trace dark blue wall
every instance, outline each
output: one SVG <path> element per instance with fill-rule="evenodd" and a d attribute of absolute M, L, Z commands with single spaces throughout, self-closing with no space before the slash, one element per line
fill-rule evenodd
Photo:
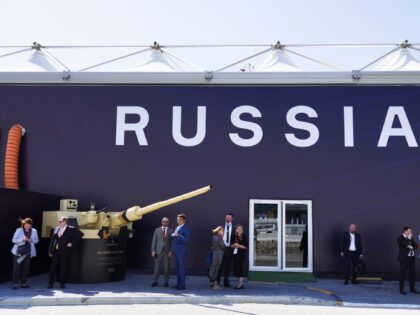
<path fill-rule="evenodd" d="M 86 209 L 90 201 L 95 201 L 98 207 L 107 206 L 115 211 L 138 204 L 145 205 L 210 184 L 215 188 L 210 193 L 149 215 L 135 225 L 137 233 L 130 245 L 129 266 L 145 268 L 152 265 L 149 250 L 152 231 L 164 214 L 171 217 L 174 225 L 176 212 L 186 212 L 192 232 L 188 265 L 192 268 L 203 268 L 210 237 L 210 228 L 222 223 L 225 211 L 234 211 L 236 222 L 248 224 L 248 198 L 263 198 L 312 199 L 314 220 L 314 271 L 321 272 L 341 270 L 338 252 L 339 236 L 351 221 L 357 223 L 364 240 L 367 264 L 370 271 L 383 273 L 398 271 L 396 238 L 404 225 L 413 225 L 416 234 L 420 233 L 420 213 L 418 209 L 420 198 L 420 148 L 408 148 L 405 138 L 390 139 L 387 149 L 376 147 L 389 106 L 404 106 L 415 134 L 420 140 L 420 87 L 331 87 L 179 86 L 0 86 L 1 162 L 4 155 L 7 131 L 15 123 L 22 124 L 28 131 L 22 145 L 23 154 L 22 181 L 23 187 L 30 190 L 78 198 L 82 209 Z M 296 131 L 286 123 L 286 112 L 295 105 L 306 105 L 315 109 L 319 115 L 316 119 L 300 118 L 315 123 L 321 132 L 319 142 L 310 148 L 294 148 L 286 141 L 284 133 Z M 139 146 L 133 133 L 126 135 L 126 146 L 115 146 L 116 106 L 142 106 L 148 110 L 151 119 L 145 132 L 150 146 Z M 238 147 L 230 141 L 229 132 L 238 132 L 229 120 L 232 110 L 241 105 L 251 105 L 261 110 L 262 118 L 243 117 L 261 124 L 265 136 L 258 145 L 248 148 Z M 195 135 L 197 106 L 207 106 L 207 136 L 201 145 L 188 148 L 176 144 L 172 137 L 172 106 L 183 106 L 183 131 L 185 136 Z M 354 106 L 355 147 L 345 149 L 343 135 L 343 106 Z M 243 137 L 251 136 L 249 132 L 239 131 Z M 295 132 L 300 138 L 308 135 L 304 132 Z"/>

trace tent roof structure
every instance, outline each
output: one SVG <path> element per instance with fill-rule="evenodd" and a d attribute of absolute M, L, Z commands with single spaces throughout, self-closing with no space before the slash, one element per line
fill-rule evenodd
<path fill-rule="evenodd" d="M 282 49 L 273 48 L 269 54 L 261 63 L 256 66 L 254 71 L 265 72 L 278 72 L 299 71 L 298 67 L 284 50 Z"/>
<path fill-rule="evenodd" d="M 397 50 L 393 52 L 377 63 L 377 65 L 373 65 L 374 70 L 379 71 L 420 71 L 420 63 L 413 55 L 408 48 L 402 48 L 402 47 Z"/>
<path fill-rule="evenodd" d="M 41 51 L 35 50 L 31 52 L 27 59 L 22 62 L 0 70 L 0 71 L 19 72 L 52 72 L 61 71 L 61 69 Z"/>
<path fill-rule="evenodd" d="M 17 63 L 0 69 L 0 71 L 9 72 L 60 72 L 64 70 L 68 70 L 63 64 L 47 51 L 38 43 L 34 42 L 32 46 L 26 49 L 15 52 L 7 55 L 20 54 L 25 52 L 29 52 L 25 59 Z"/>
<path fill-rule="evenodd" d="M 134 68 L 130 69 L 126 71 L 151 72 L 176 72 L 197 71 L 204 70 L 199 67 L 176 56 L 160 47 L 156 41 L 153 46 L 148 50 L 149 54 L 149 58 L 145 61 Z"/>
<path fill-rule="evenodd" d="M 0 83 L 31 83 L 118 84 L 416 84 L 420 84 L 420 61 L 416 57 L 420 51 L 420 44 L 404 42 L 400 44 L 393 43 L 377 44 L 296 44 L 284 45 L 278 41 L 273 45 L 161 45 L 156 42 L 151 45 L 104 45 L 66 46 L 42 45 L 36 42 L 29 46 L 0 46 Z M 389 51 L 369 63 L 350 70 L 335 64 L 336 62 L 328 63 L 301 51 L 302 48 L 315 48 L 319 50 L 353 48 L 361 49 L 366 47 L 380 47 Z M 195 52 L 200 48 L 204 48 L 221 50 L 226 48 L 262 50 L 229 64 L 209 70 L 186 59 L 178 56 L 173 51 L 180 48 Z M 58 59 L 54 54 L 64 51 L 71 52 L 68 56 L 79 60 L 84 58 L 79 51 L 84 49 L 91 49 L 96 53 L 85 60 L 91 64 L 83 67 L 67 67 L 64 63 L 68 64 L 72 60 L 67 60 L 62 56 Z M 110 48 L 117 50 L 117 55 L 110 59 L 103 51 Z M 134 60 L 136 65 L 127 66 L 120 63 Z M 308 64 L 319 66 L 321 70 L 310 68 Z M 123 55 L 124 49 L 137 49 Z M 5 49 L 9 49 L 8 53 L 3 53 Z M 26 53 L 26 58 L 19 59 Z M 192 56 L 199 58 L 199 53 Z M 247 62 L 249 67 L 242 67 Z M 119 48 L 122 54 L 118 54 Z"/>
<path fill-rule="evenodd" d="M 131 69 L 131 71 L 148 72 L 164 72 L 179 71 L 183 71 L 182 66 L 179 65 L 166 54 L 163 51 L 151 50 L 149 59 L 144 62 L 136 67 L 135 69 Z"/>

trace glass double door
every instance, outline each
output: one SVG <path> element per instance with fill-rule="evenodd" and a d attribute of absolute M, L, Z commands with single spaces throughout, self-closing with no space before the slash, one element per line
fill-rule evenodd
<path fill-rule="evenodd" d="M 250 229 L 249 233 L 250 237 L 250 245 L 249 266 L 251 271 L 293 271 L 312 272 L 312 201 L 308 200 L 280 200 L 250 199 Z"/>

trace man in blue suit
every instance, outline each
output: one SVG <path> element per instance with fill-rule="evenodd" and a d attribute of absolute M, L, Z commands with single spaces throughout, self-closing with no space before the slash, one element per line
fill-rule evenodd
<path fill-rule="evenodd" d="M 172 253 L 175 254 L 176 261 L 177 267 L 177 285 L 173 287 L 177 290 L 186 290 L 185 277 L 186 279 L 185 262 L 186 252 L 190 234 L 189 230 L 185 224 L 186 218 L 185 214 L 177 214 L 177 222 L 178 226 L 172 234 Z"/>

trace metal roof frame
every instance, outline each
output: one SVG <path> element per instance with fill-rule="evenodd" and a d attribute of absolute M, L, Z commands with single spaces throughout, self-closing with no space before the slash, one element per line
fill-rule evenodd
<path fill-rule="evenodd" d="M 245 85 L 321 85 L 325 84 L 364 85 L 420 85 L 420 71 L 372 71 L 367 68 L 399 49 L 406 48 L 420 51 L 420 48 L 413 47 L 420 44 L 404 42 L 400 44 L 391 43 L 365 44 L 305 44 L 283 45 L 279 41 L 274 45 L 159 45 L 156 41 L 152 46 L 142 45 L 113 45 L 59 46 L 44 46 L 36 42 L 31 46 L 0 46 L 0 48 L 15 48 L 19 50 L 0 55 L 3 58 L 35 49 L 43 52 L 47 58 L 59 66 L 63 71 L 29 72 L 12 72 L 0 71 L 0 84 L 101 84 L 196 84 L 203 85 L 221 84 L 226 85 L 230 84 Z M 359 69 L 351 71 L 345 71 L 338 67 L 296 52 L 286 47 L 392 47 L 392 50 Z M 336 71 L 329 71 L 269 72 L 242 72 L 238 71 L 232 72 L 226 70 L 245 61 L 274 49 L 280 49 L 325 66 L 336 69 Z M 206 71 L 190 62 L 168 51 L 167 48 L 195 48 L 198 47 L 264 47 L 265 49 L 257 53 L 228 65 L 214 71 Z M 106 71 L 89 71 L 89 70 L 138 54 L 157 49 L 179 60 L 194 67 L 198 71 L 154 72 Z M 137 48 L 141 50 L 115 58 L 103 61 L 76 71 L 70 69 L 50 52 L 49 48 Z"/>

